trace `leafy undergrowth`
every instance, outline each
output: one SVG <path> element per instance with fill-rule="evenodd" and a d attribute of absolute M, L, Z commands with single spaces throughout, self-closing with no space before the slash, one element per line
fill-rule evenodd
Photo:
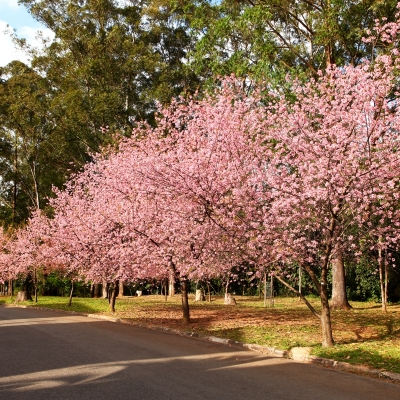
<path fill-rule="evenodd" d="M 64 297 L 39 297 L 38 304 L 29 301 L 26 305 L 80 312 L 96 313 L 129 319 L 143 324 L 166 327 L 210 335 L 248 343 L 253 343 L 288 350 L 293 347 L 311 347 L 314 355 L 390 371 L 400 373 L 400 305 L 389 305 L 387 314 L 383 314 L 378 303 L 352 303 L 353 309 L 349 311 L 332 311 L 333 333 L 336 344 L 333 348 L 322 348 L 320 344 L 321 338 L 319 321 L 313 316 L 305 305 L 294 298 L 276 298 L 273 306 L 264 307 L 263 301 L 253 297 L 236 297 L 237 306 L 225 306 L 222 298 L 213 297 L 212 302 L 190 302 L 191 310 L 191 325 L 182 325 L 181 296 L 175 296 L 165 301 L 164 296 L 144 296 L 138 297 L 118 299 L 116 305 L 117 311 L 113 313 L 108 312 L 108 300 L 102 299 L 74 298 L 71 308 L 67 305 L 68 299 Z M 318 299 L 308 299 L 317 309 L 319 305 Z M 11 298 L 2 298 L 0 302 L 12 303 Z"/>

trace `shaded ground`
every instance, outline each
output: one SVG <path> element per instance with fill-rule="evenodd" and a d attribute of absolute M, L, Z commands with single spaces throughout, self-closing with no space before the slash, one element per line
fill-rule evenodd
<path fill-rule="evenodd" d="M 2 359 L 0 366 L 0 397 L 9 400 L 41 400 L 49 398 L 60 400 L 82 399 L 89 400 L 117 399 L 208 400 L 240 400 L 244 398 L 256 399 L 293 400 L 297 399 L 352 400 L 398 399 L 399 386 L 384 381 L 298 363 L 294 361 L 210 342 L 122 324 L 115 324 L 75 314 L 40 309 L 13 307 L 0 307 L 0 344 Z"/>
<path fill-rule="evenodd" d="M 237 306 L 225 306 L 221 297 L 213 297 L 212 302 L 194 302 L 194 296 L 190 298 L 191 322 L 188 326 L 182 323 L 181 297 L 178 295 L 165 301 L 163 296 L 124 297 L 117 300 L 117 312 L 113 314 L 107 311 L 108 305 L 106 299 L 92 299 L 74 298 L 72 308 L 67 307 L 68 298 L 48 297 L 39 298 L 38 306 L 93 313 L 98 313 L 131 320 L 140 324 L 165 327 L 201 333 L 244 342 L 270 346 L 285 350 L 295 347 L 311 347 L 313 354 L 333 359 L 387 370 L 400 373 L 400 305 L 389 305 L 388 313 L 383 314 L 378 303 L 352 303 L 353 309 L 349 311 L 334 311 L 332 315 L 334 339 L 336 343 L 335 347 L 327 349 L 320 346 L 321 337 L 319 320 L 312 314 L 305 305 L 296 298 L 276 298 L 273 306 L 264 307 L 263 300 L 253 297 L 236 296 Z M 319 300 L 309 299 L 315 307 L 319 308 Z M 35 303 L 26 303 L 31 306 Z"/>
<path fill-rule="evenodd" d="M 270 346 L 286 350 L 295 347 L 312 347 L 313 354 L 342 361 L 374 367 L 400 373 L 400 305 L 391 305 L 387 314 L 382 313 L 380 305 L 375 303 L 353 303 L 353 309 L 349 311 L 332 311 L 333 333 L 336 344 L 334 348 L 328 349 L 320 347 L 321 337 L 319 320 L 313 316 L 306 306 L 295 298 L 275 298 L 274 307 L 264 307 L 263 301 L 256 298 L 237 296 L 237 306 L 225 306 L 221 298 L 215 298 L 211 303 L 203 302 L 199 303 L 191 302 L 191 323 L 188 327 L 182 324 L 182 315 L 179 296 L 166 302 L 160 303 L 160 298 L 134 298 L 120 303 L 120 310 L 116 313 L 118 317 L 132 319 L 141 323 L 197 332 L 244 342 Z M 317 309 L 319 306 L 318 300 L 311 300 Z"/>
<path fill-rule="evenodd" d="M 300 302 L 296 299 L 288 298 L 277 298 L 273 307 L 263 307 L 263 302 L 257 299 L 245 297 L 238 297 L 236 306 L 224 306 L 221 298 L 214 298 L 212 302 L 191 303 L 191 323 L 188 327 L 182 324 L 182 315 L 179 296 L 174 297 L 163 304 L 160 296 L 149 296 L 142 298 L 136 298 L 120 301 L 120 308 L 115 315 L 122 318 L 128 318 L 145 323 L 161 325 L 176 328 L 204 332 L 213 332 L 246 330 L 256 328 L 261 331 L 267 331 L 271 330 L 280 336 L 288 335 L 288 342 L 292 342 L 291 347 L 295 345 L 294 341 L 305 341 L 304 345 L 312 345 L 320 343 L 320 327 L 319 320 Z M 382 313 L 379 305 L 372 303 L 353 303 L 353 311 L 336 311 L 332 313 L 333 329 L 336 343 L 340 344 L 388 338 L 394 336 L 400 338 L 400 305 L 391 305 L 387 314 Z M 263 341 L 262 335 L 254 333 L 254 337 Z M 314 301 L 314 306 L 318 309 L 318 302 Z M 307 338 L 303 337 L 306 332 Z"/>

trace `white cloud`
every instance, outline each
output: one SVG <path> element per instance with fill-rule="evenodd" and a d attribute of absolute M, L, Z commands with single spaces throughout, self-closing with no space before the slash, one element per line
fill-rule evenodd
<path fill-rule="evenodd" d="M 9 34 L 8 35 L 5 31 L 9 29 L 7 26 L 7 22 L 3 21 L 0 21 L 0 46 L 1 50 L 0 57 L 0 66 L 4 66 L 13 60 L 17 59 L 24 62 L 28 62 L 28 57 L 22 52 L 16 49 L 14 44 Z"/>
<path fill-rule="evenodd" d="M 0 20 L 0 66 L 4 66 L 13 60 L 19 60 L 26 63 L 29 62 L 29 56 L 22 51 L 16 48 L 9 34 L 3 33 L 7 30 L 11 30 L 11 28 L 7 28 L 7 22 Z M 27 26 L 23 26 L 17 30 L 17 36 L 21 38 L 25 38 L 28 44 L 33 47 L 38 48 L 42 47 L 41 39 L 37 36 L 39 31 L 43 32 L 43 36 L 46 37 L 53 38 L 54 36 L 53 32 L 48 29 L 44 28 L 40 29 Z M 6 0 L 0 0 L 1 2 Z M 7 0 L 11 2 L 13 0 Z"/>
<path fill-rule="evenodd" d="M 18 2 L 18 0 L 0 0 L 0 6 L 5 6 L 10 8 L 17 9 L 19 7 Z"/>

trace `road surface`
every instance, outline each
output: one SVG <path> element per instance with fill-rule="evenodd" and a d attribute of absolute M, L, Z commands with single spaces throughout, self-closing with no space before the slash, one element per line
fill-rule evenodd
<path fill-rule="evenodd" d="M 186 400 L 236 400 L 289 399 L 353 400 L 400 399 L 400 386 L 380 380 L 327 369 L 317 366 L 297 363 L 291 360 L 276 358 L 203 340 L 185 337 L 142 328 L 53 311 L 11 307 L 0 307 L 0 399 L 12 400 L 17 399 L 31 400 L 42 399 L 95 399 Z"/>

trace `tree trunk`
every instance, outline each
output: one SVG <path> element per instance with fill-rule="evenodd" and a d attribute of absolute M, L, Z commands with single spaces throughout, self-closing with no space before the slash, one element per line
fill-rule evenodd
<path fill-rule="evenodd" d="M 211 291 L 209 282 L 207 282 L 208 296 L 208 302 L 212 303 L 211 302 Z"/>
<path fill-rule="evenodd" d="M 385 278 L 384 291 L 385 301 L 384 305 L 385 307 L 384 312 L 387 313 L 387 306 L 388 288 L 388 263 L 386 262 L 384 262 L 384 270 Z"/>
<path fill-rule="evenodd" d="M 34 189 L 34 194 L 32 194 L 31 199 L 36 203 L 35 206 L 36 210 L 39 210 L 40 208 L 39 192 L 38 185 L 37 175 L 36 170 L 35 163 L 32 164 L 34 165 L 30 165 L 30 172 L 31 172 Z"/>
<path fill-rule="evenodd" d="M 270 280 L 270 307 L 274 307 L 274 279 L 273 275 L 271 275 Z"/>
<path fill-rule="evenodd" d="M 169 275 L 169 297 L 171 297 L 175 295 L 175 272 L 172 270 Z"/>
<path fill-rule="evenodd" d="M 225 287 L 225 291 L 224 304 L 227 305 L 236 305 L 236 301 L 234 297 L 230 294 L 228 293 L 229 283 L 229 276 L 228 278 Z"/>
<path fill-rule="evenodd" d="M 118 297 L 123 297 L 124 295 L 124 285 L 122 281 L 120 281 L 119 284 L 119 290 Z"/>
<path fill-rule="evenodd" d="M 71 288 L 69 298 L 68 306 L 71 307 L 72 303 L 72 299 L 74 286 L 74 282 L 72 280 L 71 282 Z"/>
<path fill-rule="evenodd" d="M 103 281 L 102 286 L 102 298 L 107 299 L 109 298 L 109 284 L 105 281 Z"/>
<path fill-rule="evenodd" d="M 183 278 L 181 281 L 182 302 L 183 316 L 183 323 L 185 324 L 189 324 L 190 322 L 190 314 L 188 296 L 188 290 L 187 279 Z"/>
<path fill-rule="evenodd" d="M 300 265 L 299 264 L 299 269 L 298 267 L 299 273 L 299 280 L 298 291 L 301 295 L 302 293 L 302 269 Z M 301 301 L 301 297 L 299 297 L 299 301 Z"/>
<path fill-rule="evenodd" d="M 319 294 L 321 302 L 321 313 L 319 315 L 303 295 L 297 292 L 302 298 L 310 309 L 321 321 L 322 337 L 322 346 L 327 347 L 333 346 L 334 344 L 330 314 L 330 308 L 328 296 L 327 281 L 329 262 L 329 256 L 331 253 L 331 245 L 327 246 L 326 254 L 323 266 L 321 268 L 321 275 L 319 279 L 309 264 L 305 264 L 302 266 L 311 278 Z M 290 288 L 290 286 L 286 284 L 278 277 L 276 278 Z M 331 231 L 335 227 L 333 222 L 331 225 Z"/>
<path fill-rule="evenodd" d="M 92 282 L 90 285 L 90 297 L 93 298 L 94 298 L 94 291 L 95 293 L 94 286 L 95 286 Z"/>
<path fill-rule="evenodd" d="M 332 294 L 331 305 L 332 309 L 337 310 L 339 309 L 344 310 L 349 310 L 352 308 L 348 301 L 347 296 L 345 278 L 345 273 L 343 257 L 342 251 L 338 251 L 337 258 L 333 263 L 332 268 Z"/>
<path fill-rule="evenodd" d="M 322 347 L 333 347 L 334 343 L 332 332 L 331 318 L 330 315 L 330 308 L 328 296 L 327 283 L 327 270 L 323 268 L 321 279 L 320 291 L 321 307 L 322 307 L 321 314 L 322 341 Z"/>
<path fill-rule="evenodd" d="M 22 287 L 22 292 L 25 292 L 26 293 L 25 297 L 28 298 L 26 299 L 32 301 L 31 278 L 30 273 L 26 278 Z M 21 292 L 18 292 L 18 294 L 21 293 Z"/>
<path fill-rule="evenodd" d="M 162 283 L 162 287 L 164 291 L 164 299 L 167 303 L 168 298 L 167 283 L 168 282 L 167 279 L 163 279 Z"/>
<path fill-rule="evenodd" d="M 115 305 L 116 299 L 118 295 L 119 289 L 119 281 L 116 281 L 112 283 L 111 291 L 111 295 L 109 301 L 109 308 L 111 312 L 115 312 Z"/>
<path fill-rule="evenodd" d="M 37 277 L 36 268 L 34 271 L 34 300 L 36 304 L 37 302 Z"/>
<path fill-rule="evenodd" d="M 14 157 L 14 169 L 13 190 L 12 211 L 12 222 L 15 227 L 16 220 L 17 208 L 17 192 L 18 186 L 17 188 L 18 182 L 17 184 L 18 159 L 18 155 L 17 144 L 15 144 Z"/>
<path fill-rule="evenodd" d="M 263 277 L 264 283 L 264 307 L 266 307 L 267 293 L 267 275 L 265 271 L 264 274 L 264 279 Z"/>
<path fill-rule="evenodd" d="M 101 296 L 101 284 L 97 283 L 95 284 L 94 285 L 94 293 L 93 293 L 95 298 L 100 298 Z"/>
<path fill-rule="evenodd" d="M 378 250 L 379 261 L 378 259 L 379 267 L 380 286 L 381 292 L 381 297 L 382 311 L 383 313 L 387 313 L 387 288 L 388 284 L 387 269 L 387 264 L 384 259 L 381 249 Z"/>

